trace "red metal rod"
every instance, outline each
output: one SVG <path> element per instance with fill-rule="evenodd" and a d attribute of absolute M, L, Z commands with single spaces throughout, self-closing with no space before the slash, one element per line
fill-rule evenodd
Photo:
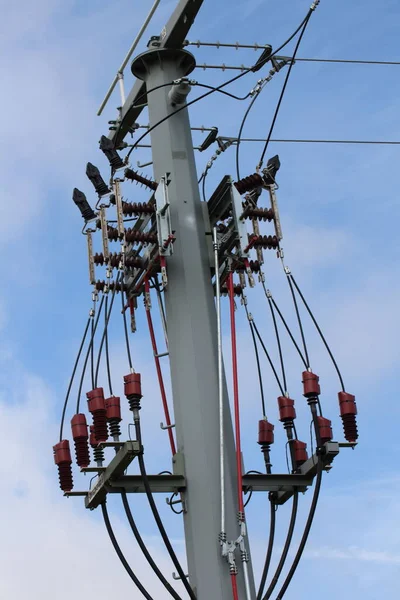
<path fill-rule="evenodd" d="M 176 453 L 176 449 L 175 442 L 171 425 L 171 421 L 162 372 L 158 355 L 157 343 L 155 336 L 150 307 L 146 306 L 146 313 L 149 330 L 158 378 L 164 411 L 166 423 L 168 427 L 168 434 L 173 457 Z M 145 292 L 147 295 L 150 291 L 149 281 L 146 277 L 145 284 Z"/>
<path fill-rule="evenodd" d="M 233 596 L 233 600 L 239 600 L 237 585 L 236 574 L 231 574 L 231 579 Z"/>
<path fill-rule="evenodd" d="M 230 314 L 231 332 L 232 354 L 233 384 L 234 402 L 236 449 L 237 478 L 238 492 L 238 504 L 240 513 L 244 513 L 244 507 L 242 487 L 242 470 L 241 447 L 240 419 L 239 404 L 238 372 L 237 359 L 237 346 L 236 337 L 235 314 L 234 293 L 233 272 L 230 272 L 228 279 L 228 288 L 230 303 Z"/>

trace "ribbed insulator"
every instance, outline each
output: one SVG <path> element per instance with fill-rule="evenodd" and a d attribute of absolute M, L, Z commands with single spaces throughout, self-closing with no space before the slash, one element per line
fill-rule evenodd
<path fill-rule="evenodd" d="M 132 203 L 125 202 L 123 205 L 123 211 L 124 215 L 131 216 L 133 215 L 138 216 L 145 214 L 150 215 L 155 212 L 156 208 L 154 203 Z"/>
<path fill-rule="evenodd" d="M 139 257 L 132 257 L 126 256 L 124 264 L 126 268 L 143 268 L 144 266 L 143 260 Z M 107 264 L 114 268 L 118 268 L 122 260 L 122 253 L 111 253 L 108 260 Z M 99 266 L 103 266 L 106 262 L 103 253 L 96 253 L 93 258 L 95 265 Z"/>
<path fill-rule="evenodd" d="M 239 285 L 235 285 L 234 288 L 234 295 L 238 297 L 240 297 L 242 296 L 243 288 Z M 221 290 L 221 295 L 225 296 L 228 295 L 228 288 L 226 287 L 222 287 Z"/>
<path fill-rule="evenodd" d="M 263 419 L 259 421 L 259 425 L 258 444 L 262 445 L 270 445 L 274 443 L 274 425 L 267 420 Z"/>
<path fill-rule="evenodd" d="M 88 408 L 92 415 L 93 421 L 94 432 L 97 442 L 103 442 L 108 439 L 107 418 L 107 413 L 104 396 L 103 388 L 97 388 L 92 390 L 86 394 L 88 399 Z"/>
<path fill-rule="evenodd" d="M 125 232 L 125 238 L 128 243 L 145 243 L 154 244 L 158 243 L 157 235 L 153 233 L 146 233 L 129 228 Z"/>
<path fill-rule="evenodd" d="M 115 419 L 110 419 L 108 422 L 110 436 L 114 438 L 116 437 L 120 437 L 121 434 L 120 421 L 119 421 Z"/>
<path fill-rule="evenodd" d="M 124 173 L 125 174 L 125 178 L 134 181 L 143 185 L 154 191 L 157 189 L 157 183 L 139 174 L 131 169 L 127 168 Z"/>
<path fill-rule="evenodd" d="M 54 459 L 56 465 L 58 469 L 60 489 L 65 492 L 70 492 L 73 488 L 72 467 L 72 463 L 69 442 L 68 440 L 62 440 L 53 447 Z"/>
<path fill-rule="evenodd" d="M 299 440 L 295 440 L 291 443 L 293 444 L 294 456 L 296 463 L 297 466 L 301 466 L 302 464 L 308 460 L 308 454 L 306 448 L 307 448 L 307 444 Z"/>
<path fill-rule="evenodd" d="M 109 283 L 103 280 L 103 281 L 98 280 L 95 285 L 96 290 L 99 291 L 103 291 L 106 286 L 108 286 L 108 288 L 112 293 L 116 288 L 116 293 L 122 292 L 120 291 L 123 289 L 125 293 L 128 289 L 126 284 L 117 283 L 117 284 L 113 281 Z"/>
<path fill-rule="evenodd" d="M 85 414 L 76 414 L 71 421 L 71 426 L 74 442 L 77 465 L 82 468 L 88 467 L 90 463 L 90 459 L 88 439 L 88 430 Z"/>
<path fill-rule="evenodd" d="M 141 380 L 141 373 L 132 373 L 124 377 L 124 392 L 129 402 L 130 410 L 140 409 L 140 401 L 142 397 Z"/>
<path fill-rule="evenodd" d="M 321 443 L 323 444 L 327 442 L 332 440 L 333 436 L 333 434 L 330 420 L 321 416 L 317 417 L 318 424 Z"/>
<path fill-rule="evenodd" d="M 246 218 L 256 219 L 260 221 L 272 221 L 274 218 L 274 212 L 272 209 L 262 208 L 255 208 L 248 205 L 244 210 L 243 217 Z"/>
<path fill-rule="evenodd" d="M 269 235 L 260 236 L 254 235 L 249 235 L 249 248 L 256 248 L 260 247 L 264 249 L 275 249 L 279 247 L 279 241 L 277 237 Z"/>
<path fill-rule="evenodd" d="M 285 396 L 279 396 L 278 399 L 279 413 L 280 417 L 279 420 L 284 423 L 286 422 L 293 421 L 296 417 L 296 412 L 294 406 L 295 401 L 292 399 Z"/>
<path fill-rule="evenodd" d="M 342 419 L 345 439 L 349 442 L 355 442 L 358 438 L 358 432 L 356 419 L 357 411 L 355 396 L 351 394 L 342 391 L 338 394 L 340 410 L 340 415 Z"/>
<path fill-rule="evenodd" d="M 257 172 L 251 175 L 240 180 L 234 184 L 236 188 L 241 195 L 254 189 L 261 186 L 263 182 L 261 177 Z"/>
<path fill-rule="evenodd" d="M 90 425 L 90 446 L 92 447 L 93 451 L 94 460 L 98 463 L 103 462 L 105 457 L 104 454 L 104 450 L 102 447 L 98 447 L 99 441 L 96 437 L 95 433 L 95 429 L 94 425 Z"/>
<path fill-rule="evenodd" d="M 341 417 L 342 418 L 344 434 L 345 439 L 350 443 L 355 443 L 358 438 L 358 431 L 356 417 L 354 414 L 348 414 Z"/>
<path fill-rule="evenodd" d="M 314 373 L 307 371 L 302 372 L 303 392 L 304 397 L 309 398 L 319 396 L 321 392 L 319 382 L 319 377 Z"/>

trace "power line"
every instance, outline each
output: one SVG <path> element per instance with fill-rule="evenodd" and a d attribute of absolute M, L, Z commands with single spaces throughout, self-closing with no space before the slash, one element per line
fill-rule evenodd
<path fill-rule="evenodd" d="M 380 61 L 336 59 L 305 58 L 296 58 L 294 62 L 326 63 L 337 64 L 349 64 L 372 65 L 400 66 L 400 61 Z M 211 70 L 221 70 L 223 71 L 234 70 L 242 72 L 252 68 L 241 64 L 243 65 L 228 65 L 224 63 L 218 65 L 202 63 L 204 64 L 197 64 L 196 68 L 204 70 L 210 69 Z M 276 59 L 285 58 L 276 56 Z"/>
<path fill-rule="evenodd" d="M 268 142 L 281 143 L 300 143 L 343 144 L 375 145 L 400 145 L 400 141 L 378 140 L 345 140 L 323 139 L 277 139 L 271 138 Z M 259 143 L 268 141 L 264 138 L 241 138 L 240 142 L 259 142 Z M 230 137 L 226 136 L 221 136 L 221 140 L 231 140 L 235 141 L 235 138 Z"/>

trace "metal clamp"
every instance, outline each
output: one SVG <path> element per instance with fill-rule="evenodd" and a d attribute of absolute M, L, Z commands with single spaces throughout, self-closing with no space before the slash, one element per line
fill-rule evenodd
<path fill-rule="evenodd" d="M 167 430 L 171 429 L 175 427 L 175 424 L 165 425 L 164 425 L 162 421 L 160 424 L 160 428 L 163 430 Z"/>

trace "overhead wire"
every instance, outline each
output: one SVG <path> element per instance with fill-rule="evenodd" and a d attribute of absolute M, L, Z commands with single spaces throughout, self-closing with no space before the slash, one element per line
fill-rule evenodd
<path fill-rule="evenodd" d="M 293 302 L 295 309 L 296 314 L 299 328 L 303 346 L 306 365 L 306 368 L 309 369 L 310 367 L 310 363 L 304 331 L 298 305 L 294 291 L 292 283 L 288 274 L 286 273 Z"/>
<path fill-rule="evenodd" d="M 257 343 L 251 320 L 249 318 L 249 312 L 247 307 L 247 303 L 248 302 L 244 301 L 244 305 L 252 337 L 253 345 L 255 353 L 256 361 L 258 376 L 260 391 L 262 410 L 263 417 L 266 417 L 266 408 L 264 390 L 260 360 Z M 241 296 L 244 298 L 244 295 Z"/>
<path fill-rule="evenodd" d="M 69 382 L 63 407 L 61 418 L 60 429 L 60 441 L 62 441 L 63 431 L 64 422 L 70 394 L 79 362 L 85 342 L 91 321 L 93 321 L 93 317 L 89 316 L 85 328 L 84 332 L 78 352 L 74 365 L 72 373 Z"/>
<path fill-rule="evenodd" d="M 290 62 L 289 66 L 282 89 L 275 111 L 265 145 L 260 158 L 258 165 L 258 169 L 260 169 L 263 163 L 264 159 L 275 125 L 286 89 L 290 76 L 295 60 L 298 50 L 305 32 L 313 11 L 310 9 L 308 16 L 306 18 L 295 47 L 291 62 Z"/>
<path fill-rule="evenodd" d="M 113 392 L 111 372 L 109 352 L 109 340 L 108 333 L 107 312 L 108 296 L 106 297 L 105 314 L 105 346 L 106 362 L 106 366 L 108 382 L 110 396 L 113 396 Z"/>
<path fill-rule="evenodd" d="M 130 345 L 128 331 L 126 316 L 126 308 L 124 300 L 125 294 L 124 290 L 121 290 L 122 313 L 122 317 L 124 330 L 124 332 L 125 341 L 127 356 L 130 369 L 131 373 L 133 369 L 133 366 Z"/>
<path fill-rule="evenodd" d="M 271 301 L 281 320 L 289 336 L 299 355 L 306 369 L 308 368 L 307 363 L 294 337 L 284 317 L 272 295 L 270 297 Z M 266 291 L 264 286 L 264 290 L 267 297 L 268 299 L 267 289 Z"/>
<path fill-rule="evenodd" d="M 175 600 L 181 600 L 181 597 L 171 585 L 160 570 L 149 551 L 138 529 L 130 507 L 125 489 L 121 489 L 121 497 L 126 515 L 134 536 L 148 563 L 160 581 Z"/>
<path fill-rule="evenodd" d="M 257 600 L 261 600 L 262 596 L 265 586 L 271 562 L 275 538 L 276 518 L 276 513 L 275 504 L 270 496 L 270 523 L 269 538 L 267 550 L 266 559 L 264 565 L 261 579 L 257 596 Z"/>
<path fill-rule="evenodd" d="M 281 366 L 283 386 L 286 393 L 287 391 L 287 384 L 285 368 L 282 349 L 280 337 L 275 314 L 271 299 L 267 296 L 268 303 L 270 308 L 275 333 L 277 342 L 278 350 Z M 264 287 L 264 282 L 262 282 Z"/>
<path fill-rule="evenodd" d="M 110 306 L 109 310 L 105 312 L 105 324 L 103 333 L 99 347 L 96 368 L 94 384 L 94 388 L 97 387 L 99 371 L 100 367 L 102 352 L 108 328 L 108 324 L 110 319 L 113 307 L 115 297 L 117 289 L 117 285 L 121 278 L 121 274 L 117 274 L 116 281 L 114 288 L 112 292 Z M 108 295 L 106 295 L 106 306 L 108 303 Z"/>
<path fill-rule="evenodd" d="M 118 543 L 116 538 L 111 524 L 106 506 L 105 500 L 101 505 L 104 522 L 111 541 L 118 556 L 120 560 L 133 582 L 142 594 L 147 600 L 153 600 L 153 598 L 142 584 L 130 566 L 123 553 Z"/>

